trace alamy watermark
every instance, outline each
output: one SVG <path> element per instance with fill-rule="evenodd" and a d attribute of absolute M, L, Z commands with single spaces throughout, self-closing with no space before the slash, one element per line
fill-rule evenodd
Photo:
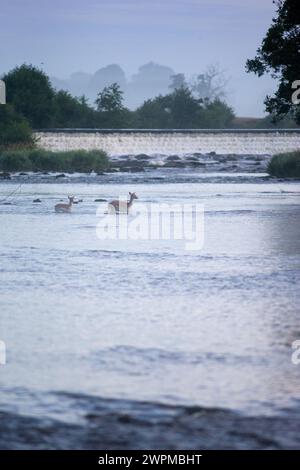
<path fill-rule="evenodd" d="M 157 240 L 173 240 L 182 241 L 186 250 L 193 251 L 202 249 L 204 241 L 204 206 L 201 204 L 195 204 L 189 203 L 185 204 L 151 203 L 147 204 L 141 203 L 136 205 L 129 215 L 126 199 L 119 198 L 118 211 L 109 206 L 109 211 L 104 213 L 100 206 L 97 211 L 97 216 L 100 220 L 97 224 L 96 231 L 97 237 L 101 240 L 130 240 L 138 242 L 140 240 L 148 241 Z"/>
<path fill-rule="evenodd" d="M 0 80 L 0 105 L 2 104 L 6 104 L 6 86 L 4 81 L 2 80 Z"/>
<path fill-rule="evenodd" d="M 292 84 L 292 89 L 296 90 L 292 93 L 291 100 L 294 105 L 296 105 L 300 104 L 300 80 L 294 80 Z"/>
<path fill-rule="evenodd" d="M 296 340 L 292 343 L 292 347 L 295 351 L 292 353 L 291 358 L 291 362 L 295 365 L 299 365 L 300 363 L 300 340 Z"/>
<path fill-rule="evenodd" d="M 0 340 L 0 366 L 6 364 L 6 346 L 4 341 Z"/>

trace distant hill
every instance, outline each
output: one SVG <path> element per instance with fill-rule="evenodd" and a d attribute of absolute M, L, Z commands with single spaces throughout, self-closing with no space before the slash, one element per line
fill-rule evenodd
<path fill-rule="evenodd" d="M 256 128 L 260 126 L 264 120 L 264 118 L 246 117 L 236 117 L 233 119 L 232 126 L 232 127 L 237 128 Z"/>
<path fill-rule="evenodd" d="M 128 79 L 123 70 L 118 64 L 111 64 L 99 69 L 93 74 L 82 72 L 73 73 L 68 79 L 63 80 L 56 77 L 51 77 L 51 82 L 55 88 L 69 91 L 72 95 L 79 96 L 85 95 L 89 100 L 90 104 L 94 104 L 97 94 L 106 86 L 110 85 L 115 82 L 118 83 L 124 94 L 125 105 L 132 109 L 134 109 L 140 105 L 147 99 L 152 98 L 160 94 L 165 94 L 169 91 L 170 79 L 175 72 L 172 68 L 152 62 L 150 62 L 141 66 L 136 74 Z"/>
<path fill-rule="evenodd" d="M 271 121 L 271 116 L 267 116 L 263 118 L 247 117 L 235 117 L 232 123 L 232 127 L 238 129 L 252 129 L 275 128 L 299 128 L 300 126 L 297 126 L 293 120 L 288 117 L 283 118 L 282 120 L 275 124 Z"/>

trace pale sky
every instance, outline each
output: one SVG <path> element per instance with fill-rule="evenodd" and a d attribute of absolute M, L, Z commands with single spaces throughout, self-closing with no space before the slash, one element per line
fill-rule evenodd
<path fill-rule="evenodd" d="M 271 0 L 86 0 L 0 0 L 0 74 L 25 62 L 41 67 L 50 75 L 66 79 L 72 72 L 83 71 L 93 73 L 99 68 L 112 63 L 117 63 L 123 68 L 128 78 L 137 71 L 139 66 L 150 61 L 172 67 L 177 73 L 182 72 L 189 76 L 196 73 L 200 73 L 210 64 L 218 64 L 226 73 L 229 79 L 227 100 L 234 108 L 238 115 L 249 116 L 263 116 L 263 99 L 267 93 L 272 93 L 276 85 L 271 78 L 259 78 L 252 74 L 245 74 L 245 61 L 253 57 L 274 15 L 275 7 Z"/>

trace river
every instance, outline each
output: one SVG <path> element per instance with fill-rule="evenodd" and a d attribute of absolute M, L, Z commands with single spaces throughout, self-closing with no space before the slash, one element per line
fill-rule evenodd
<path fill-rule="evenodd" d="M 6 344 L 6 365 L 0 365 L 0 386 L 1 448 L 160 448 L 165 445 L 172 448 L 296 448 L 299 444 L 300 366 L 292 363 L 292 343 L 300 338 L 300 183 L 266 178 L 266 174 L 203 174 L 195 170 L 159 169 L 140 174 L 64 178 L 59 181 L 53 177 L 18 178 L 0 183 L 1 265 L 0 295 L 1 299 L 0 338 Z M 96 231 L 100 213 L 105 213 L 107 202 L 95 202 L 96 198 L 107 200 L 135 191 L 139 198 L 133 206 L 152 203 L 201 204 L 204 209 L 204 243 L 200 250 L 187 251 L 181 240 L 100 240 Z M 69 193 L 83 201 L 74 206 L 71 214 L 56 214 L 52 208 Z M 32 203 L 38 197 L 42 203 Z"/>

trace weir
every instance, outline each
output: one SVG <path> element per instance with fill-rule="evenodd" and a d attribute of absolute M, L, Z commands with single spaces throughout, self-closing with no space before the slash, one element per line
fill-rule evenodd
<path fill-rule="evenodd" d="M 150 155 L 160 154 L 169 155 L 175 154 L 180 155 L 195 153 L 206 154 L 212 152 L 219 154 L 256 155 L 267 155 L 300 149 L 300 129 L 251 129 L 247 130 L 241 129 L 216 130 L 208 129 L 194 129 L 190 130 L 164 129 L 149 130 L 145 129 L 42 129 L 34 131 L 34 134 L 38 141 L 38 146 L 46 149 L 64 151 L 78 149 L 101 149 L 107 152 L 109 156 L 120 155 L 135 155 L 143 153 Z"/>

